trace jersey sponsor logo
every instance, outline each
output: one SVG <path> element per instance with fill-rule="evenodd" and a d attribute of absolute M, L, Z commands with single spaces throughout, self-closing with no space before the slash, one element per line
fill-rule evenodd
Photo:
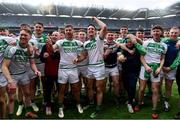
<path fill-rule="evenodd" d="M 96 49 L 97 45 L 96 47 L 96 42 L 90 42 L 85 45 L 85 49 L 88 50 Z"/>
<path fill-rule="evenodd" d="M 0 40 L 0 53 L 4 52 L 8 45 L 8 43 L 4 40 Z"/>
<path fill-rule="evenodd" d="M 29 59 L 28 54 L 29 53 L 22 51 L 24 50 L 16 50 L 15 54 L 14 55 L 15 61 L 18 62 L 28 62 L 28 57 Z"/>
<path fill-rule="evenodd" d="M 36 38 L 36 39 L 38 42 L 38 48 L 40 51 L 41 53 L 42 48 L 46 43 L 47 38 L 45 37 L 47 36 L 43 36 L 40 38 Z"/>
<path fill-rule="evenodd" d="M 163 45 L 155 43 L 149 43 L 147 46 L 146 50 L 151 53 L 161 54 L 164 53 L 165 49 L 165 47 Z"/>
<path fill-rule="evenodd" d="M 77 46 L 73 47 L 64 47 L 64 52 L 67 53 L 77 53 L 78 51 L 77 47 L 78 48 Z"/>
<path fill-rule="evenodd" d="M 62 43 L 62 47 L 63 47 L 65 53 L 77 53 L 78 51 L 78 47 L 79 49 L 77 42 L 67 41 L 66 41 Z"/>

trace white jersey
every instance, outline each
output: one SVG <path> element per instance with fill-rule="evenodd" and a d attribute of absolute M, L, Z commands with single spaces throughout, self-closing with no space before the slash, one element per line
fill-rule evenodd
<path fill-rule="evenodd" d="M 60 49 L 60 63 L 59 68 L 62 69 L 70 69 L 75 68 L 78 66 L 74 64 L 73 65 L 73 61 L 77 56 L 79 52 L 80 51 L 78 51 L 80 47 L 83 47 L 83 43 L 82 42 L 78 40 L 73 40 L 75 39 L 71 40 L 63 39 L 64 40 L 59 40 L 55 43 Z"/>
<path fill-rule="evenodd" d="M 78 67 L 86 67 L 88 64 L 88 56 L 87 58 L 77 64 Z M 78 50 L 78 54 L 82 53 L 83 51 L 84 53 L 84 48 L 82 47 L 81 46 Z"/>
<path fill-rule="evenodd" d="M 15 45 L 17 46 L 8 46 L 4 54 L 4 58 L 6 59 L 10 59 L 11 61 L 11 63 L 9 67 L 9 72 L 10 70 L 11 75 L 16 75 L 25 73 L 27 69 L 27 63 L 29 62 L 29 58 L 34 56 L 32 55 L 33 56 L 29 56 L 27 49 L 28 48 L 23 48 L 18 45 L 20 44 Z"/>
<path fill-rule="evenodd" d="M 117 38 L 116 40 L 113 40 L 117 43 L 125 43 L 125 38 L 119 38 L 121 37 Z"/>
<path fill-rule="evenodd" d="M 4 36 L 0 36 L 0 71 L 1 73 L 2 62 L 4 57 L 4 53 L 6 49 L 11 42 L 15 42 L 17 40 L 15 38 Z"/>
<path fill-rule="evenodd" d="M 28 42 L 30 43 L 36 47 L 37 49 L 38 47 L 39 53 L 41 53 L 42 47 L 46 44 L 47 36 L 43 34 L 40 38 L 36 38 L 33 34 L 32 37 L 32 39 Z M 42 64 L 42 61 L 41 63 L 40 58 L 36 58 L 38 59 L 35 59 L 36 64 Z"/>
<path fill-rule="evenodd" d="M 32 40 L 33 38 L 32 43 L 33 41 L 36 46 L 37 47 L 38 47 L 40 53 L 42 49 L 42 47 L 46 44 L 47 36 L 43 34 L 42 34 L 43 35 L 39 38 L 38 38 L 33 35 L 32 36 Z M 35 39 L 36 41 L 37 42 L 34 41 Z"/>
<path fill-rule="evenodd" d="M 165 55 L 165 54 L 167 50 L 167 45 L 165 43 L 161 42 L 157 42 L 152 39 L 150 39 L 148 40 L 143 42 L 143 46 L 146 50 L 147 52 L 145 56 L 144 56 L 146 63 L 160 63 L 161 55 Z"/>
<path fill-rule="evenodd" d="M 29 40 L 29 44 L 30 44 L 38 48 L 39 45 L 37 40 L 32 38 L 32 39 Z"/>
<path fill-rule="evenodd" d="M 104 65 L 103 55 L 104 49 L 103 51 L 104 44 L 104 40 L 102 40 L 98 37 L 100 36 L 96 36 L 96 38 L 92 40 L 89 40 L 84 43 L 84 48 L 88 53 L 89 60 L 89 64 L 88 65 L 100 66 Z"/>

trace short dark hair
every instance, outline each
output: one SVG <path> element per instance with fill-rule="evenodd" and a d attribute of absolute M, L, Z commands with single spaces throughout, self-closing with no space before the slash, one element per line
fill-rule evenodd
<path fill-rule="evenodd" d="M 162 30 L 165 32 L 169 32 L 171 30 L 167 29 Z"/>
<path fill-rule="evenodd" d="M 20 31 L 24 31 L 31 35 L 32 35 L 32 33 L 31 29 L 23 29 Z"/>
<path fill-rule="evenodd" d="M 30 25 L 28 24 L 22 23 L 24 24 L 20 24 L 20 27 L 26 26 L 30 28 Z"/>
<path fill-rule="evenodd" d="M 73 25 L 69 24 L 68 24 L 64 27 L 66 28 L 70 27 L 70 28 L 74 29 Z"/>
<path fill-rule="evenodd" d="M 111 31 L 107 31 L 107 35 L 109 33 L 113 33 L 114 34 L 116 32 Z"/>
<path fill-rule="evenodd" d="M 85 32 L 85 33 L 87 32 L 83 29 L 79 29 L 78 33 L 79 32 Z"/>
<path fill-rule="evenodd" d="M 163 28 L 159 25 L 155 25 L 154 28 L 153 26 L 151 30 L 158 29 L 162 31 L 163 33 Z"/>
<path fill-rule="evenodd" d="M 171 29 L 178 29 L 179 31 L 180 28 L 176 26 L 172 26 L 174 27 L 171 27 Z"/>
<path fill-rule="evenodd" d="M 96 31 L 96 28 L 94 24 L 89 24 L 87 27 L 87 28 L 91 26 L 95 28 Z"/>
<path fill-rule="evenodd" d="M 136 32 L 142 32 L 143 34 L 144 30 L 143 28 L 142 28 L 138 28 Z"/>
<path fill-rule="evenodd" d="M 42 26 L 43 28 L 44 26 L 44 24 L 40 22 L 36 22 L 34 25 L 38 24 Z"/>
<path fill-rule="evenodd" d="M 0 27 L 0 31 L 5 31 L 6 29 L 4 27 Z"/>
<path fill-rule="evenodd" d="M 124 25 L 120 27 L 120 29 L 123 28 L 127 28 L 128 30 L 128 26 L 126 25 Z"/>

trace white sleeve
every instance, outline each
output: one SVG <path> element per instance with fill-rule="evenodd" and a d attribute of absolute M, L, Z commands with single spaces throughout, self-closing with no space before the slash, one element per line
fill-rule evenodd
<path fill-rule="evenodd" d="M 148 40 L 146 41 L 144 41 L 142 45 L 144 48 L 147 48 L 147 46 L 149 42 Z"/>
<path fill-rule="evenodd" d="M 36 47 L 38 47 L 38 43 L 36 39 L 30 39 L 28 43 Z"/>
<path fill-rule="evenodd" d="M 86 46 L 88 43 L 88 41 L 87 41 L 83 43 L 83 47 L 85 51 L 86 50 Z"/>
<path fill-rule="evenodd" d="M 104 45 L 104 39 L 100 39 L 99 35 L 97 35 L 96 38 L 95 38 L 98 45 L 98 46 L 101 45 L 99 46 Z"/>
<path fill-rule="evenodd" d="M 64 40 L 58 40 L 58 42 L 57 40 L 55 44 L 60 48 L 62 47 L 63 41 Z"/>
<path fill-rule="evenodd" d="M 81 46 L 79 47 L 83 46 L 83 42 L 82 42 L 78 40 L 77 41 L 78 46 Z"/>
<path fill-rule="evenodd" d="M 166 44 L 164 43 L 163 43 L 165 50 L 164 48 L 163 54 L 166 54 L 168 48 Z"/>
<path fill-rule="evenodd" d="M 11 37 L 3 36 L 1 36 L 0 39 L 2 40 L 3 39 L 4 40 L 9 44 L 13 42 L 16 42 L 16 39 Z"/>
<path fill-rule="evenodd" d="M 5 51 L 4 54 L 4 58 L 9 59 L 11 59 L 15 53 L 17 49 L 13 46 L 8 46 Z"/>

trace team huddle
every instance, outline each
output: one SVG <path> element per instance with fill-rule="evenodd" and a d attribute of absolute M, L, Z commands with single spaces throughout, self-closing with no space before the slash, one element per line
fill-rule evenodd
<path fill-rule="evenodd" d="M 122 97 L 121 95 L 124 90 L 127 94 L 127 108 L 129 113 L 137 112 L 141 109 L 143 109 L 144 101 L 144 97 L 146 85 L 150 85 L 152 93 L 152 118 L 156 119 L 159 117 L 157 105 L 161 92 L 164 92 L 163 102 L 164 104 L 164 111 L 170 111 L 170 105 L 169 103 L 171 95 L 173 82 L 175 79 L 178 86 L 179 86 L 178 91 L 180 95 L 180 76 L 179 72 L 180 53 L 179 49 L 180 47 L 180 29 L 177 27 L 172 27 L 169 32 L 165 32 L 161 26 L 153 26 L 151 30 L 151 38 L 144 38 L 145 36 L 143 29 L 138 29 L 135 35 L 128 33 L 128 27 L 123 25 L 120 29 L 120 34 L 108 31 L 107 25 L 97 18 L 93 16 L 92 20 L 101 28 L 98 32 L 93 24 L 89 24 L 86 32 L 82 28 L 76 33 L 72 25 L 66 25 L 63 31 L 55 31 L 48 35 L 43 34 L 44 28 L 43 23 L 35 23 L 34 28 L 34 32 L 31 31 L 31 27 L 27 24 L 21 24 L 19 36 L 7 36 L 1 29 L 0 44 L 0 104 L 0 118 L 7 118 L 13 118 L 13 115 L 20 116 L 25 108 L 25 116 L 28 118 L 38 118 L 36 112 L 39 112 L 39 108 L 36 104 L 35 96 L 40 92 L 40 86 L 39 81 L 41 81 L 43 90 L 43 104 L 45 107 L 45 115 L 52 115 L 52 96 L 54 87 L 55 85 L 58 92 L 58 107 L 59 109 L 57 117 L 64 118 L 64 102 L 66 94 L 69 88 L 74 98 L 78 113 L 83 115 L 83 111 L 91 107 L 95 107 L 95 111 L 90 116 L 90 118 L 96 118 L 103 110 L 103 98 L 106 87 L 106 82 L 109 81 L 113 88 L 114 97 L 114 101 L 117 106 L 120 105 Z M 85 89 L 86 101 L 86 105 L 81 105 L 81 92 L 82 88 Z M 17 92 L 18 104 L 18 110 L 14 112 L 14 97 Z M 161 91 L 161 86 L 164 80 L 165 84 L 165 91 Z M 137 83 L 140 84 L 136 95 Z M 180 117 L 180 113 L 178 113 L 176 117 Z M 6 100 L 8 97 L 8 103 Z"/>

